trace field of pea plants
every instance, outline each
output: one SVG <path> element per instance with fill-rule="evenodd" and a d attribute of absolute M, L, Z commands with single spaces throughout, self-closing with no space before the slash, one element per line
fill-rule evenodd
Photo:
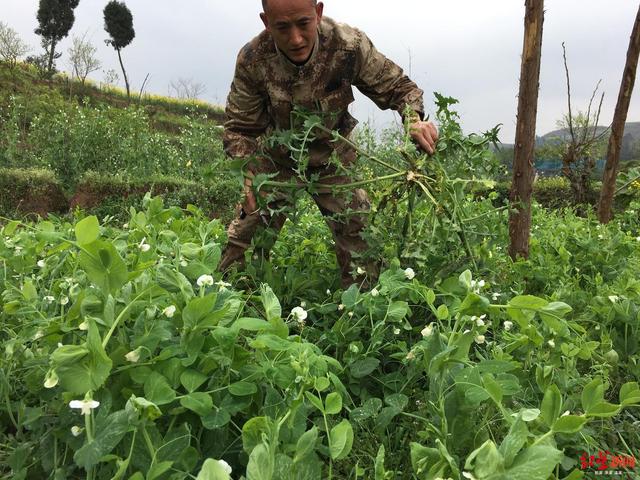
<path fill-rule="evenodd" d="M 329 230 L 301 189 L 260 177 L 254 184 L 302 194 L 267 260 L 248 252 L 246 266 L 223 275 L 217 268 L 226 240 L 226 225 L 192 206 L 183 209 L 148 194 L 138 208 L 130 206 L 125 223 L 80 212 L 37 220 L 2 218 L 0 240 L 0 477 L 8 479 L 167 480 L 393 480 L 573 480 L 599 478 L 640 478 L 640 363 L 640 195 L 632 196 L 608 225 L 600 225 L 589 210 L 533 208 L 530 258 L 514 262 L 507 254 L 509 205 L 494 188 L 501 168 L 491 150 L 498 129 L 475 135 L 462 134 L 453 99 L 436 95 L 441 138 L 434 156 L 421 155 L 402 132 L 376 140 L 364 135 L 354 139 L 360 153 L 355 181 L 369 191 L 373 205 L 365 237 L 371 247 L 354 263 L 354 279 L 376 263 L 381 273 L 342 290 Z M 305 143 L 324 128 L 319 118 L 302 114 L 301 129 L 274 137 L 304 160 Z M 317 186 L 300 172 L 309 192 Z"/>

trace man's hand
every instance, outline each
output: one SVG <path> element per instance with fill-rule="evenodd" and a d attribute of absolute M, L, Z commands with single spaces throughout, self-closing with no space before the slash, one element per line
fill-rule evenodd
<path fill-rule="evenodd" d="M 431 121 L 417 121 L 409 124 L 409 130 L 410 134 L 413 139 L 421 149 L 431 155 L 435 152 L 435 148 L 438 138 L 438 132 L 436 127 Z"/>

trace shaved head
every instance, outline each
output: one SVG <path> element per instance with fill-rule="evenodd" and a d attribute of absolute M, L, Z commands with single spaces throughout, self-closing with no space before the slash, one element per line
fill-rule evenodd
<path fill-rule="evenodd" d="M 268 0 L 262 0 L 262 3 L 263 11 L 266 11 L 268 6 Z M 312 6 L 316 6 L 317 4 L 317 0 L 309 0 Z"/>

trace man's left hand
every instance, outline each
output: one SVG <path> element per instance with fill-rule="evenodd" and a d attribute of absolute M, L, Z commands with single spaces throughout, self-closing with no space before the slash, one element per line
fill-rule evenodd
<path fill-rule="evenodd" d="M 436 127 L 431 121 L 417 121 L 410 124 L 409 129 L 410 134 L 413 139 L 421 149 L 431 155 L 435 152 L 435 148 L 438 138 L 438 132 Z"/>

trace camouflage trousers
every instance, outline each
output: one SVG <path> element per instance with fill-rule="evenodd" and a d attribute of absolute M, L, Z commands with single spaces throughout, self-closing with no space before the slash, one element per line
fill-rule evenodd
<path fill-rule="evenodd" d="M 352 253 L 364 251 L 366 243 L 360 235 L 365 225 L 365 215 L 371 207 L 366 192 L 361 189 L 318 187 L 311 195 L 331 231 L 335 244 L 336 257 L 340 269 L 342 285 L 346 287 L 355 281 L 350 273 L 354 269 L 352 263 Z M 256 245 L 255 254 L 268 258 L 269 251 L 287 218 L 284 213 L 269 215 L 268 210 L 278 211 L 291 204 L 291 197 L 284 188 L 281 192 L 261 191 L 260 195 L 264 198 L 269 195 L 268 209 L 260 209 L 254 212 L 248 211 L 246 201 L 237 206 L 237 215 L 228 228 L 228 244 L 223 253 L 219 268 L 222 272 L 235 262 L 242 262 L 246 251 L 250 246 L 256 232 L 261 229 L 265 229 L 273 241 L 260 245 Z M 338 174 L 336 166 L 332 164 L 306 167 L 305 173 L 308 178 L 318 178 L 318 183 L 325 185 L 345 185 L 353 181 L 349 176 Z M 256 174 L 261 173 L 277 174 L 272 180 L 283 182 L 287 182 L 296 177 L 296 173 L 290 168 L 278 165 L 269 160 L 262 159 L 254 170 Z"/>

